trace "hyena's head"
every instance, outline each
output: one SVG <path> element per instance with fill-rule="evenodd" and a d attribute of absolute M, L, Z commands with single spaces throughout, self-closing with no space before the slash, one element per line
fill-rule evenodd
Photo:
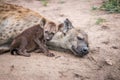
<path fill-rule="evenodd" d="M 43 17 L 40 22 L 40 26 L 43 27 L 44 31 L 44 38 L 46 41 L 50 41 L 53 37 L 55 34 L 60 28 L 57 27 L 60 27 L 58 26 L 62 24 L 57 25 L 53 22 L 51 21 L 46 21 L 45 17 L 44 19 Z"/>
<path fill-rule="evenodd" d="M 68 44 L 69 48 L 75 55 L 83 57 L 85 55 L 89 53 L 88 38 L 88 36 L 84 31 L 80 30 L 74 28 L 71 22 L 67 19 L 66 19 L 63 24 L 64 24 L 63 29 L 62 27 L 63 34 L 66 34 L 64 36 L 67 40 L 68 41 L 67 46 Z"/>
<path fill-rule="evenodd" d="M 73 38 L 70 39 L 71 47 L 70 47 L 72 51 L 75 55 L 83 57 L 85 55 L 89 53 L 89 46 L 88 41 L 88 37 L 86 33 L 80 30 L 75 30 L 76 32 L 74 33 L 76 33 Z M 73 30 L 73 32 L 74 32 L 74 31 Z"/>

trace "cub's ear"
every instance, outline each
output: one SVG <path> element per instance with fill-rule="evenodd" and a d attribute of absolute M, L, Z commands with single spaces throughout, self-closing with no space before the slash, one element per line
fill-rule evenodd
<path fill-rule="evenodd" d="M 52 29 L 56 29 L 56 24 L 53 22 L 48 22 L 45 27 L 48 27 Z"/>
<path fill-rule="evenodd" d="M 40 21 L 40 27 L 44 28 L 44 27 L 46 23 L 46 19 L 44 18 L 43 17 Z"/>
<path fill-rule="evenodd" d="M 59 31 L 63 32 L 64 26 L 63 22 L 62 24 L 61 22 L 58 26 L 58 31 Z"/>
<path fill-rule="evenodd" d="M 56 31 L 56 24 L 55 23 L 50 21 L 51 22 L 47 22 L 44 27 L 44 29 L 51 32 L 56 33 L 57 29 Z"/>

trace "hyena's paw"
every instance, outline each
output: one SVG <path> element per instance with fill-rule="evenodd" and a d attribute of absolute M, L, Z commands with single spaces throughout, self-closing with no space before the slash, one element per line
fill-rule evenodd
<path fill-rule="evenodd" d="M 47 53 L 47 56 L 49 57 L 53 57 L 56 56 L 52 53 Z"/>

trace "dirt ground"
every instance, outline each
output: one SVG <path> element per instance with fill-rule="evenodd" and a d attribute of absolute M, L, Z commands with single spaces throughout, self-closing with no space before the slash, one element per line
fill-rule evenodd
<path fill-rule="evenodd" d="M 120 80 L 120 14 L 110 14 L 106 12 L 97 10 L 93 10 L 93 8 L 98 7 L 102 4 L 102 0 L 48 0 L 48 3 L 43 2 L 39 0 L 6 0 L 7 3 L 10 3 L 24 6 L 25 7 L 29 8 L 41 14 L 49 19 L 54 21 L 57 22 L 62 21 L 66 18 L 68 18 L 72 21 L 74 26 L 82 29 L 86 32 L 88 33 L 89 39 L 90 49 L 90 53 L 86 56 L 83 58 L 77 57 L 72 54 L 65 52 L 61 52 L 53 51 L 51 52 L 55 53 L 55 57 L 48 57 L 42 54 L 32 53 L 32 56 L 28 58 L 29 57 L 17 56 L 13 56 L 8 53 L 1 55 L 0 56 L 0 80 Z M 43 5 L 47 4 L 47 6 Z"/>

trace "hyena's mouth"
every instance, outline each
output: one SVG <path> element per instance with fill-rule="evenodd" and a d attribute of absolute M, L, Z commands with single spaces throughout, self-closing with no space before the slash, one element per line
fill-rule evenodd
<path fill-rule="evenodd" d="M 79 51 L 76 47 L 75 49 L 75 46 L 72 46 L 71 49 L 73 53 L 77 56 L 78 56 L 82 57 L 86 55 L 87 54 L 84 54 L 80 49 Z"/>

